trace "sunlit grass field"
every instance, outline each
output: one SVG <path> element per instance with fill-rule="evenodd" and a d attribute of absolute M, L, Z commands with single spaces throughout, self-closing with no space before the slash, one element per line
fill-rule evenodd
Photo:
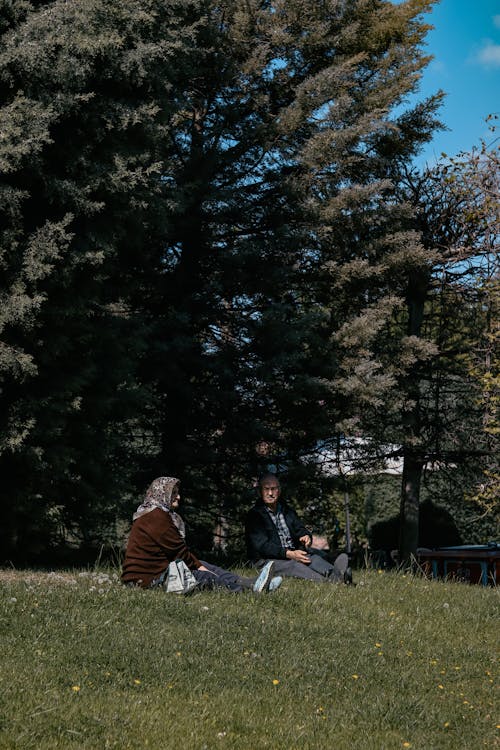
<path fill-rule="evenodd" d="M 300 750 L 383 750 L 471 750 L 500 747 L 500 710 L 496 682 L 499 636 L 499 589 L 431 581 L 398 573 L 357 572 L 357 588 L 316 584 L 288 579 L 274 594 L 196 593 L 187 597 L 123 588 L 113 570 L 43 574 L 26 571 L 0 572 L 0 748 L 48 750 L 55 748 L 189 750 Z"/>

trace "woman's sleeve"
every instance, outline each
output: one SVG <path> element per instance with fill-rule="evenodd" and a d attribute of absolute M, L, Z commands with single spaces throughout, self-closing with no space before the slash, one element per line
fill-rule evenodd
<path fill-rule="evenodd" d="M 190 551 L 186 544 L 185 540 L 180 534 L 168 513 L 162 513 L 163 519 L 159 530 L 158 543 L 164 550 L 169 560 L 179 559 L 185 562 L 189 569 L 197 569 L 201 564 L 197 557 Z"/>

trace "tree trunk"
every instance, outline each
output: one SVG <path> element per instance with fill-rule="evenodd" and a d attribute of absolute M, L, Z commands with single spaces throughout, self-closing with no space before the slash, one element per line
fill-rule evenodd
<path fill-rule="evenodd" d="M 400 562 L 404 565 L 410 564 L 412 556 L 416 555 L 418 545 L 419 525 L 419 511 L 420 491 L 423 462 L 409 452 L 404 453 L 400 514 L 399 547 Z"/>
<path fill-rule="evenodd" d="M 403 443 L 403 470 L 399 526 L 399 558 L 401 564 L 408 565 L 416 552 L 418 544 L 420 487 L 422 471 L 424 463 L 421 456 L 417 454 L 415 448 L 420 445 L 421 437 L 420 388 L 421 374 L 418 360 L 408 371 L 406 384 L 407 406 L 403 414 L 403 424 L 405 436 Z M 408 324 L 408 336 L 421 337 L 425 303 L 429 290 L 429 276 L 427 270 L 414 275 L 409 281 L 407 290 Z"/>

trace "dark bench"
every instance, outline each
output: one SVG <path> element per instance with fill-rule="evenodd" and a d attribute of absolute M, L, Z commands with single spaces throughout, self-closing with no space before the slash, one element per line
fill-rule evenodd
<path fill-rule="evenodd" d="M 430 549 L 417 549 L 417 559 L 426 572 L 431 573 L 433 578 L 448 578 L 473 583 L 480 583 L 485 586 L 489 583 L 495 586 L 500 578 L 500 542 L 490 542 L 483 545 L 468 545 Z"/>

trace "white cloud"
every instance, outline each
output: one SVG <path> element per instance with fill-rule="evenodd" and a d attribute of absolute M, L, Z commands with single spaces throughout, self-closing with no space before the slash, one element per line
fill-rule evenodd
<path fill-rule="evenodd" d="M 486 42 L 483 47 L 479 51 L 476 58 L 479 63 L 487 67 L 500 67 L 500 44 L 496 44 L 492 42 Z"/>

